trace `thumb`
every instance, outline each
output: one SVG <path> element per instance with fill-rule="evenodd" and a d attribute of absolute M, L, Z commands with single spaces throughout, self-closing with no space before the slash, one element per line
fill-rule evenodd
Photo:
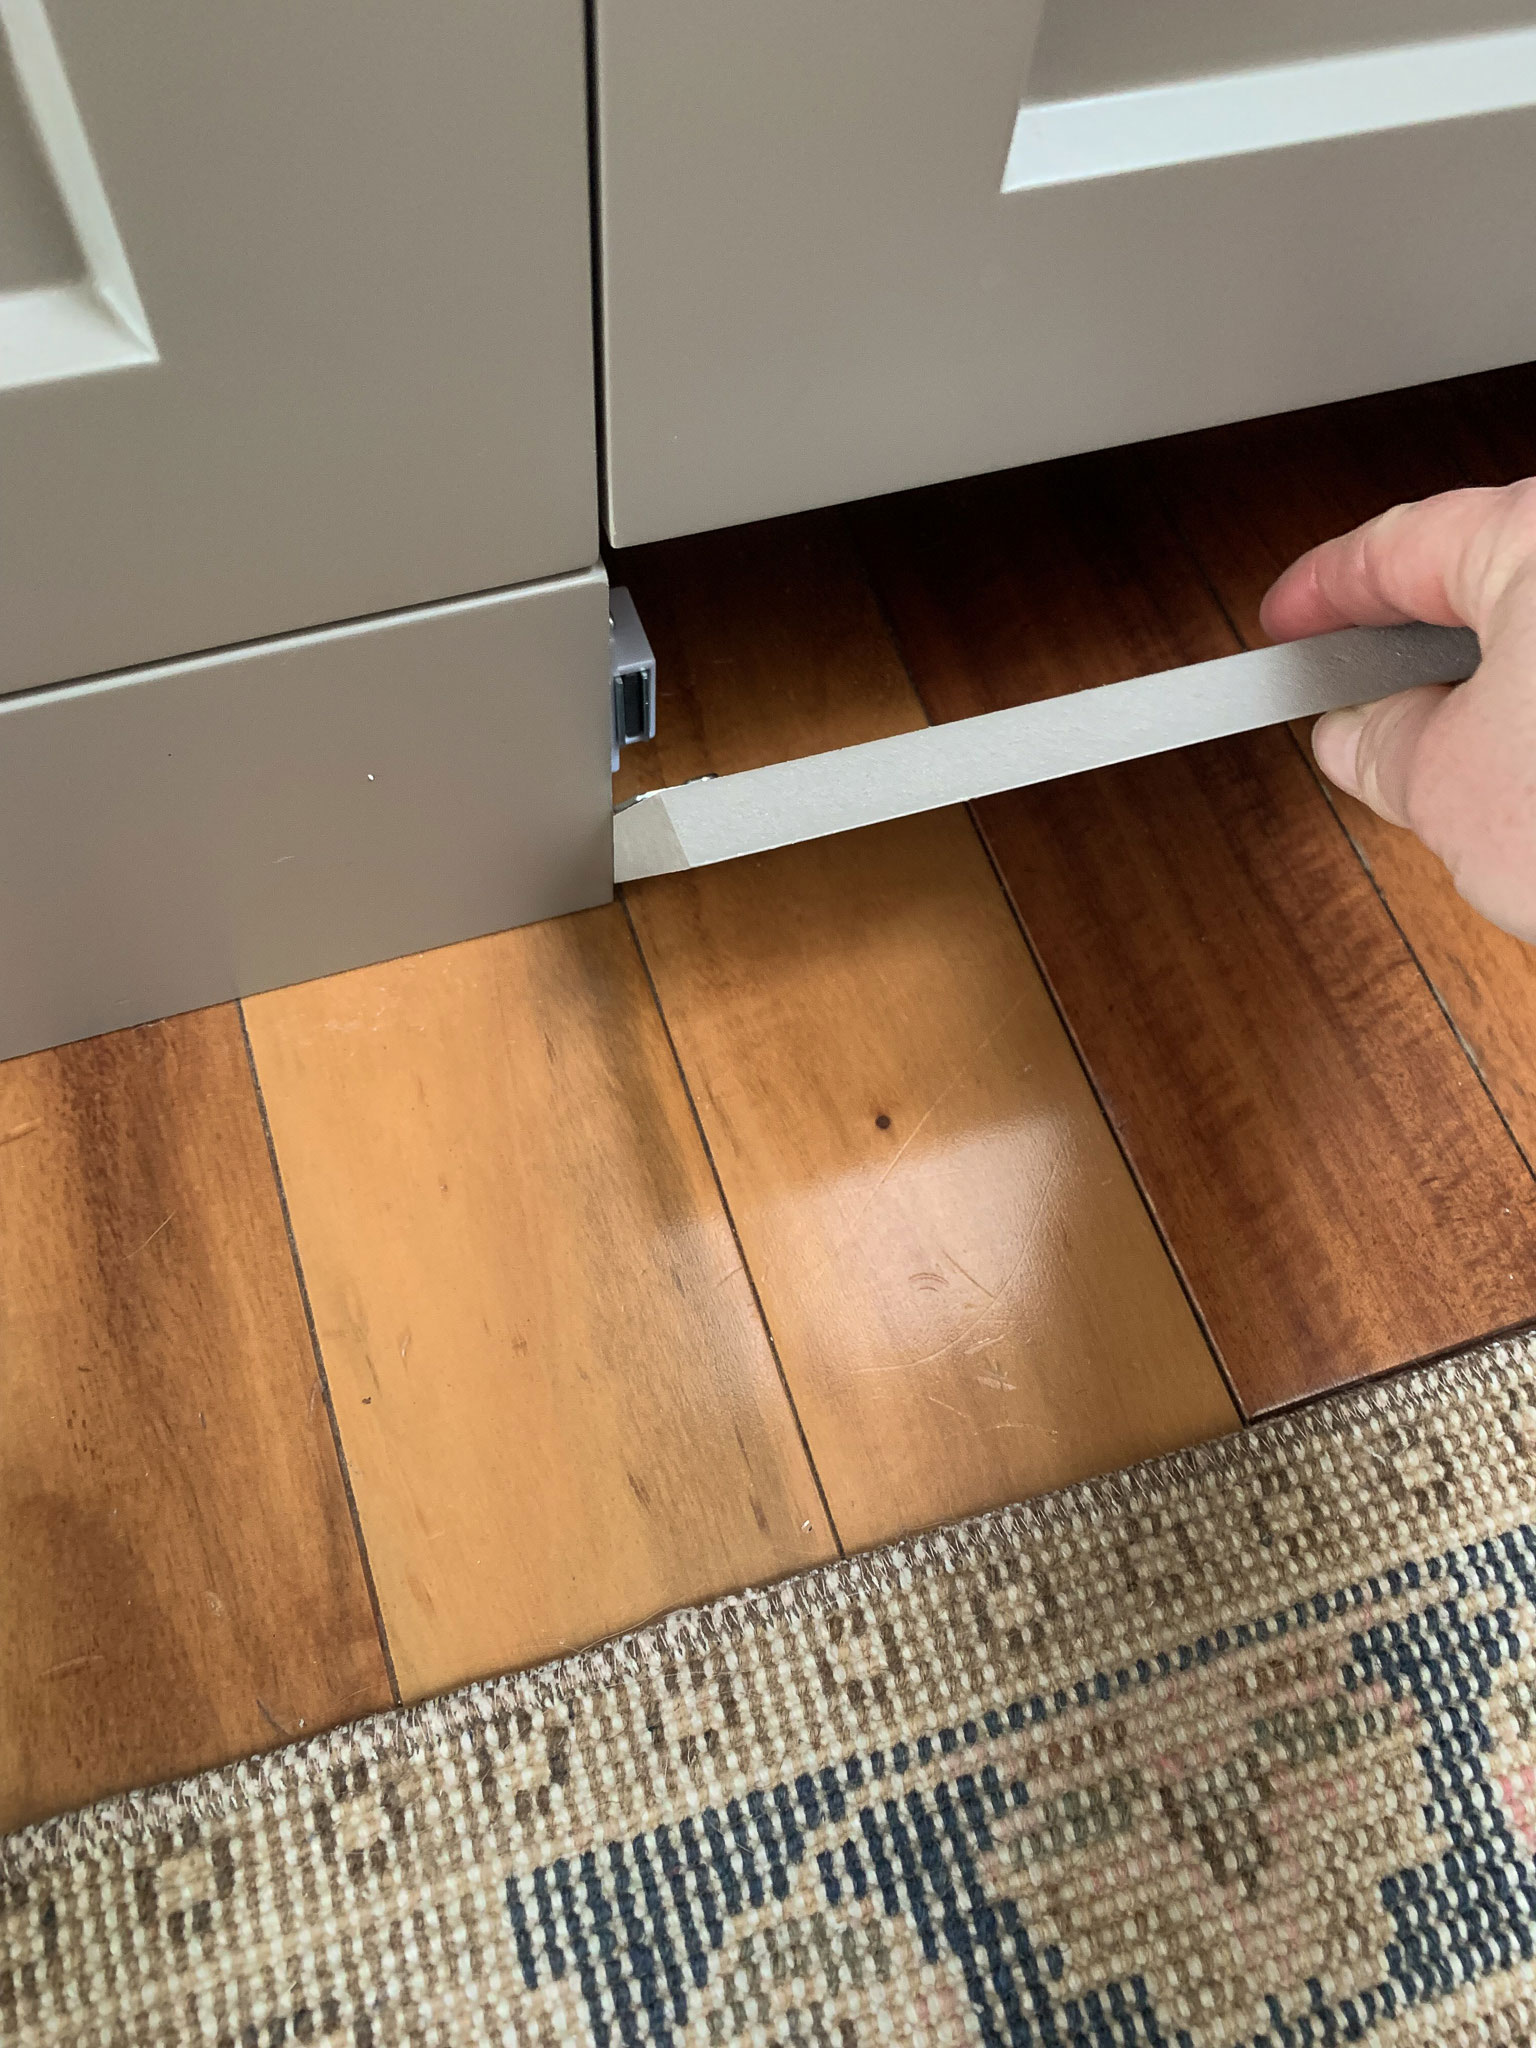
<path fill-rule="evenodd" d="M 1409 795 L 1418 749 L 1451 693 L 1449 685 L 1428 685 L 1404 691 L 1374 703 L 1324 714 L 1313 728 L 1312 741 L 1315 757 L 1324 774 L 1343 791 L 1360 799 L 1389 823 L 1409 826 Z"/>

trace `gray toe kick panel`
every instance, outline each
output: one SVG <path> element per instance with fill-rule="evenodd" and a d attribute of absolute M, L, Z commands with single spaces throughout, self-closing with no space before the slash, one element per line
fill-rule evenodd
<path fill-rule="evenodd" d="M 607 584 L 600 570 L 0 700 L 0 1058 L 605 901 L 613 890 Z"/>

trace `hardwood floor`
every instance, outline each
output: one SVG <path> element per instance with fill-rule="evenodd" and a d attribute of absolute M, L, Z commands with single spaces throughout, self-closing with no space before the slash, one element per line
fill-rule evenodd
<path fill-rule="evenodd" d="M 1498 484 L 1536 471 L 1536 370 L 1527 368 L 1171 441 L 1147 453 L 1147 468 L 1170 512 L 1194 548 L 1216 596 L 1245 642 L 1259 641 L 1258 604 L 1274 575 L 1305 548 L 1366 518 L 1386 504 L 1472 484 Z M 1528 1161 L 1536 1156 L 1536 952 L 1487 925 L 1464 905 L 1441 865 L 1410 835 L 1392 829 L 1354 801 L 1332 792 L 1329 801 Z"/>
<path fill-rule="evenodd" d="M 12 1827 L 116 1789 L 178 1775 L 389 1704 L 389 1685 L 271 1170 L 236 1012 L 201 1012 L 0 1066 L 0 1776 L 0 1827 Z"/>
<path fill-rule="evenodd" d="M 416 1697 L 599 1638 L 649 1614 L 834 1556 L 835 1542 L 623 910 L 617 906 L 254 999 L 245 1008 L 382 1613 L 403 1694 Z"/>
<path fill-rule="evenodd" d="M 967 816 L 947 811 L 630 888 L 626 897 L 840 1534 L 855 1549 L 1231 1428 L 1231 1401 Z M 644 552 L 614 563 L 647 620 L 668 687 L 647 772 L 673 782 L 913 727 L 923 715 L 837 518 L 816 517 Z"/>
<path fill-rule="evenodd" d="M 1244 1408 L 1251 1415 L 1536 1315 L 1536 1182 L 1467 1061 L 1408 944 L 1339 826 L 1293 738 L 1280 728 L 989 799 L 977 812 L 1022 918 Z M 935 717 L 952 718 L 1232 652 L 1234 630 L 1148 478 L 1152 459 L 1136 453 L 1087 458 L 877 502 L 852 516 L 914 681 Z M 1198 476 L 1206 436 L 1186 451 Z"/>
<path fill-rule="evenodd" d="M 590 1641 L 662 1610 L 1236 1427 L 1269 1409 L 1536 1318 L 1536 956 L 1479 923 L 1415 844 L 1322 789 L 1301 741 L 1282 729 L 732 865 L 634 886 L 613 907 L 0 1065 L 0 1828 Z M 1222 653 L 1254 633 L 1262 588 L 1296 550 L 1401 496 L 1536 469 L 1536 373 L 1523 370 L 638 551 L 617 560 L 661 656 L 661 737 L 626 754 L 621 794 Z"/>

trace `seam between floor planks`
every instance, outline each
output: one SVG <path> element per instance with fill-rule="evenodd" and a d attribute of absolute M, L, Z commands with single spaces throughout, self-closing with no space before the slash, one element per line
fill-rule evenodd
<path fill-rule="evenodd" d="M 410 1699 L 602 1639 L 662 1611 L 835 1556 L 838 1550 L 628 922 L 617 904 L 252 1000 L 251 1039 L 400 1687 Z"/>
<path fill-rule="evenodd" d="M 309 1291 L 295 1235 L 259 1075 L 246 1023 L 243 1000 L 235 1003 L 246 1060 L 288 1248 L 347 1507 L 353 1534 L 393 1702 L 397 1707 L 402 1701 L 387 1629 L 379 1599 L 322 1350 L 316 1327 Z"/>
<path fill-rule="evenodd" d="M 746 1278 L 796 1431 L 840 1558 L 847 1555 L 783 1364 L 770 1322 L 762 1303 L 760 1290 L 745 1251 L 691 1085 L 666 1016 L 662 1001 L 620 884 L 615 891 L 640 963 L 705 1157 Z"/>
<path fill-rule="evenodd" d="M 1101 1089 L 1085 1057 L 1079 1039 L 1040 958 L 972 806 L 966 806 L 967 814 L 995 881 L 1006 902 L 1021 941 L 1035 967 L 1097 1107 L 1100 1116 L 1142 1204 L 1148 1220 L 1175 1275 L 1216 1370 L 1224 1384 L 1242 1428 L 1252 1423 L 1229 1375 L 1200 1306 L 1193 1293 L 1186 1272 L 1157 1215 L 1141 1175 L 1107 1109 Z"/>
<path fill-rule="evenodd" d="M 1110 1116 L 1102 1092 L 1068 1014 L 1061 1003 L 972 803 L 965 810 L 995 883 L 1004 900 L 1021 941 L 1043 985 L 1111 1139 L 1138 1194 L 1141 1204 L 1175 1275 L 1240 1422 L 1246 1428 L 1250 1422 L 1180 1260 L 1156 1212 L 1143 1177 Z M 852 535 L 849 540 L 862 579 L 892 649 L 904 672 L 915 704 L 927 726 L 933 723 L 902 646 L 900 634 L 876 582 L 870 577 Z M 1213 590 L 1212 595 L 1225 616 L 1225 608 Z"/>
<path fill-rule="evenodd" d="M 0 1827 L 48 1817 L 113 1791 L 180 1776 L 389 1705 L 391 1692 L 327 1422 L 315 1413 L 320 1390 L 237 1019 L 231 1004 L 0 1065 L 0 1128 L 20 1135 L 0 1150 L 9 1231 L 0 1240 L 6 1430 L 0 1433 L 0 1535 L 7 1561 L 0 1621 L 10 1683 L 0 1691 Z"/>
<path fill-rule="evenodd" d="M 972 803 L 965 806 L 967 817 L 1022 944 L 1044 988 L 1104 1124 L 1174 1274 L 1241 1425 L 1247 1427 L 1250 1420 L 1221 1355 L 1203 1311 L 1192 1290 L 1187 1273 L 1158 1216 L 1143 1177 L 1109 1113 L 1103 1093 L 1085 1055 L 1081 1041 L 1045 967 Z M 933 723 L 903 647 L 899 631 L 876 580 L 872 578 L 845 515 L 839 518 L 862 582 L 892 650 L 905 675 L 913 702 L 926 726 Z M 1214 589 L 1211 594 L 1225 617 L 1225 609 Z"/>
<path fill-rule="evenodd" d="M 1144 449 L 1141 458 L 1235 616 L 1258 631 L 1257 604 L 1264 588 L 1295 554 L 1393 504 L 1468 485 L 1501 485 L 1536 468 L 1536 368 L 1518 367 L 1182 437 Z M 1536 1150 L 1536 954 L 1478 919 L 1457 895 L 1443 867 L 1407 834 L 1385 825 L 1353 799 L 1328 792 L 1335 815 L 1408 940 L 1524 1158 Z"/>
<path fill-rule="evenodd" d="M 1309 744 L 1296 728 L 1301 721 L 1288 725 L 1290 737 L 1304 761 L 1333 820 L 1392 925 L 1465 1060 L 1530 1177 L 1536 1183 L 1536 1170 L 1480 1063 L 1476 1059 L 1449 1006 L 1360 845 L 1349 832 L 1331 786 L 1318 767 Z M 1245 651 L 1258 644 L 1243 632 L 1173 503 L 1153 473 L 1151 490 L 1230 630 L 1236 651 Z M 1312 1396 L 1285 1406 L 1304 1405 Z"/>
<path fill-rule="evenodd" d="M 936 941 L 934 998 L 952 1032 L 948 1065 L 964 1072 L 968 1034 L 946 989 L 958 971 L 980 997 L 1006 982 L 1016 1005 L 1032 985 L 1030 1030 L 1056 1042 L 1083 1100 L 1072 1111 L 1110 1160 L 1175 1300 L 1230 1428 L 1239 1418 L 1045 986 L 972 820 L 940 811 L 698 873 L 631 885 L 624 893 L 834 1513 L 851 1549 L 990 1504 L 983 1481 L 956 1464 L 948 1498 L 931 1491 L 958 1449 L 928 1429 L 884 1484 L 916 1499 L 898 1523 L 872 1475 L 849 1468 L 879 1417 L 846 1401 L 864 1373 L 885 1372 L 893 1400 L 928 1398 L 896 1346 L 885 1365 L 861 1364 L 857 1333 L 836 1327 L 861 1302 L 871 1323 L 890 1314 L 904 1282 L 893 1268 L 874 1286 L 867 1232 L 806 1205 L 798 1239 L 776 1190 L 786 1177 L 857 1186 L 896 1162 L 847 1126 L 854 1102 L 867 1090 L 892 1143 L 908 1144 L 928 1115 L 925 1092 L 904 1105 L 892 1048 L 922 1016 L 924 985 L 901 960 Z M 612 561 L 611 574 L 634 591 L 663 666 L 662 734 L 652 749 L 629 751 L 618 793 L 725 771 L 926 722 L 868 580 L 852 557 L 842 517 L 832 512 L 630 552 Z M 977 937 L 938 940 L 953 904 L 929 888 L 958 861 Z M 852 1256 L 846 1301 L 814 1307 L 817 1263 Z M 899 1156 L 918 1172 L 919 1232 L 943 1231 L 943 1214 L 921 1190 L 944 1168 L 918 1152 Z M 906 935 L 892 927 L 894 900 L 879 891 L 892 861 L 904 878 Z M 1014 1495 L 1050 1488 L 1075 1475 L 1050 1463 L 1007 1488 Z M 1011 1208 L 1002 1182 L 975 1182 L 972 1215 Z M 819 1006 L 850 1040 L 851 1063 L 815 1024 Z M 982 1000 L 964 1007 L 970 1033 L 1003 1023 Z M 981 980 L 964 963 L 984 927 L 989 964 Z M 837 980 L 838 960 L 859 960 L 860 994 Z M 1027 1428 L 1028 1408 L 998 1410 L 1006 1429 Z M 1024 1152 L 1003 1178 L 1030 1185 Z M 814 957 L 798 935 L 814 927 L 824 941 Z M 1107 1462 L 1126 1462 L 1152 1448 L 1144 1443 Z"/>
<path fill-rule="evenodd" d="M 1201 1278 L 1184 1271 L 1201 1306 L 1214 1279 L 1217 1347 L 1252 1413 L 1305 1389 L 1392 1368 L 1444 1341 L 1469 1343 L 1525 1306 L 1502 1239 L 1530 1232 L 1531 1180 L 1519 1153 L 1498 1164 L 1507 1133 L 1456 1048 L 1444 1048 L 1445 1017 L 1368 879 L 1312 807 L 1324 799 L 1287 740 L 1263 735 L 1195 752 L 1186 770 L 1174 756 L 985 804 L 984 826 L 1004 874 L 1029 880 L 1028 929 L 1044 916 L 1042 958 L 1067 1018 L 1089 1024 L 1084 1063 L 1111 1086 L 1117 1116 L 1134 1116 L 1128 1151 L 1155 1170 L 1147 1192 L 1176 1256 L 1192 1245 Z M 914 677 L 951 718 L 1241 645 L 1212 575 L 1146 488 L 1142 450 L 933 489 L 854 509 L 863 552 Z M 1290 1197 L 1268 1172 L 1179 1123 L 1155 1058 L 1156 1034 L 1185 1034 L 1164 1000 L 1151 1001 L 1154 1044 L 1136 1052 L 1129 1022 L 1150 998 L 1152 932 L 1136 939 L 1132 903 L 1117 903 L 1105 863 L 1134 844 L 1173 889 L 1156 931 L 1198 986 L 1220 992 L 1218 956 L 1235 973 L 1252 950 L 1252 924 L 1225 913 L 1210 891 L 1219 872 L 1242 890 L 1300 834 L 1315 888 L 1357 881 L 1338 903 L 1339 930 L 1308 935 L 1294 885 L 1253 900 L 1274 959 L 1313 978 L 1318 1031 L 1302 1044 L 1258 993 L 1233 985 L 1198 1044 L 1165 1070 L 1194 1108 L 1235 1087 L 1231 1110 L 1255 1116 L 1254 1143 L 1276 1135 L 1275 1117 L 1324 1091 L 1367 1084 L 1351 1112 L 1361 1131 L 1388 1143 L 1380 1201 L 1324 1128 L 1286 1142 L 1302 1181 Z M 1326 1219 L 1332 1209 L 1403 1252 L 1405 1235 L 1432 1226 L 1441 1235 L 1440 1281 L 1467 1262 L 1458 1286 L 1389 1296 L 1390 1266 L 1356 1257 Z M 1280 1315 L 1277 1329 L 1232 1297 L 1217 1251 L 1233 1224 L 1269 1239 L 1265 1301 Z M 1323 1253 L 1331 1291 L 1307 1305 L 1287 1277 L 1279 1203 L 1304 1242 Z M 1213 832 L 1231 846 L 1183 913 L 1180 876 Z M 1484 1117 L 1442 1152 L 1424 1117 L 1466 1116 L 1456 1097 L 1474 1084 Z M 1239 1208 L 1199 1195 L 1178 1164 L 1190 1140 Z M 1412 1078 L 1436 1041 L 1442 1047 L 1406 1100 L 1383 1092 Z M 1483 1200 L 1515 1204 L 1508 1230 L 1484 1213 Z M 1390 1020 L 1406 992 L 1392 960 L 1419 992 L 1398 1022 Z M 1105 980 L 1111 957 L 1133 976 L 1121 992 Z M 1351 935 L 1365 949 L 1347 970 L 1339 949 Z"/>
<path fill-rule="evenodd" d="M 1466 1062 L 1485 1095 L 1528 1175 L 1536 1182 L 1536 1167 L 1514 1128 L 1509 1117 L 1458 1024 L 1442 990 L 1434 980 L 1364 852 L 1349 833 L 1332 790 L 1313 759 L 1310 748 L 1292 728 L 1291 737 L 1308 766 L 1335 821 L 1407 950 Z"/>

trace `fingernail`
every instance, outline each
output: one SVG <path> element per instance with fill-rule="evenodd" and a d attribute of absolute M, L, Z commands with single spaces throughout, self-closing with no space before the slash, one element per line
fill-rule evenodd
<path fill-rule="evenodd" d="M 1361 737 L 1369 714 L 1368 706 L 1354 706 L 1324 714 L 1313 727 L 1312 742 L 1315 758 L 1326 776 L 1346 793 L 1359 795 L 1358 758 Z"/>

